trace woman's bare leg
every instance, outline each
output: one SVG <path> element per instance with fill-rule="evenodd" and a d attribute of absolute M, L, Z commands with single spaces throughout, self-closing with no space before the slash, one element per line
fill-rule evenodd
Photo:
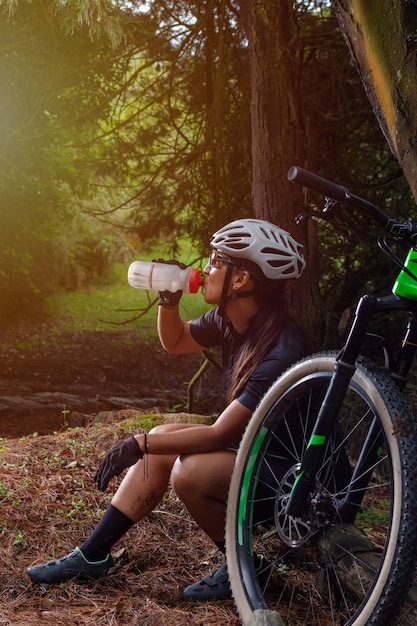
<path fill-rule="evenodd" d="M 177 459 L 173 467 L 171 477 L 174 490 L 196 522 L 214 542 L 224 542 L 226 505 L 231 475 L 235 459 L 235 452 L 231 450 L 222 450 L 204 454 L 192 454 L 183 456 Z"/>
<path fill-rule="evenodd" d="M 93 531 L 80 546 L 61 559 L 28 568 L 27 572 L 33 582 L 44 584 L 58 583 L 76 577 L 83 579 L 97 579 L 109 574 L 114 570 L 114 563 L 110 553 L 112 548 L 130 528 L 134 522 L 141 520 L 156 506 L 163 496 L 167 487 L 172 467 L 177 456 L 149 455 L 146 460 L 148 465 L 145 475 L 146 465 L 143 460 L 139 462 L 129 470 L 113 498 L 112 503 L 103 515 Z M 174 424 L 155 428 L 153 432 L 166 432 L 185 428 L 189 425 Z"/>
<path fill-rule="evenodd" d="M 225 552 L 224 537 L 226 504 L 231 474 L 233 469 L 235 455 L 233 451 L 224 450 L 205 454 L 184 455 L 175 462 L 172 473 L 172 482 L 174 489 L 198 524 L 214 542 L 223 553 Z M 183 595 L 188 601 L 199 602 L 230 598 L 232 594 L 229 581 L 226 560 L 222 565 L 209 575 L 204 576 L 200 581 L 191 584 L 184 589 Z"/>
<path fill-rule="evenodd" d="M 172 469 L 177 457 L 173 455 L 154 455 L 150 454 L 130 468 L 122 481 L 113 498 L 111 504 L 133 521 L 138 522 L 148 515 L 161 500 L 164 495 L 168 485 Z M 149 433 L 167 433 L 193 426 L 192 424 L 168 424 L 155 427 Z"/>

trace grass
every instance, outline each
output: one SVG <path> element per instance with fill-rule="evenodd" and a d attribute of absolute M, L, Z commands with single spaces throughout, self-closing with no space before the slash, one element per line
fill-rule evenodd
<path fill-rule="evenodd" d="M 151 334 L 156 335 L 157 296 L 156 292 L 132 288 L 127 281 L 127 274 L 128 264 L 118 264 L 114 268 L 111 282 L 107 284 L 88 288 L 71 293 L 61 293 L 54 297 L 48 304 L 48 315 L 59 322 L 60 331 L 72 331 L 76 329 L 80 331 L 130 329 L 134 329 L 140 326 L 141 331 L 148 329 Z M 190 319 L 201 314 L 208 307 L 204 302 L 203 295 L 200 290 L 197 294 L 184 294 L 181 300 L 181 313 L 184 318 Z"/>
<path fill-rule="evenodd" d="M 73 292 L 61 292 L 56 294 L 46 302 L 46 326 L 37 323 L 33 333 L 23 333 L 19 339 L 19 327 L 10 328 L 1 335 L 0 344 L 5 347 L 10 343 L 19 348 L 30 348 L 40 343 L 48 343 L 48 339 L 55 335 L 64 333 L 97 331 L 106 332 L 133 330 L 153 338 L 157 336 L 156 322 L 158 299 L 157 292 L 132 288 L 127 281 L 128 268 L 131 262 L 138 259 L 148 261 L 152 259 L 166 256 L 162 248 L 156 248 L 146 253 L 137 253 L 125 262 L 115 264 L 110 274 L 104 281 Z M 193 319 L 208 309 L 201 288 L 197 294 L 184 294 L 180 303 L 180 309 L 183 319 Z M 190 245 L 183 241 L 182 250 L 177 259 L 198 268 L 200 264 L 192 257 Z M 23 322 L 21 326 L 23 330 L 28 324 Z"/>
<path fill-rule="evenodd" d="M 147 252 L 137 253 L 125 263 L 118 263 L 114 267 L 111 275 L 106 283 L 89 287 L 72 293 L 59 293 L 48 302 L 48 315 L 59 322 L 60 330 L 69 331 L 77 330 L 81 331 L 100 330 L 134 329 L 140 327 L 141 331 L 148 329 L 151 335 L 156 335 L 156 320 L 158 296 L 156 292 L 133 288 L 128 284 L 127 275 L 129 264 L 135 260 L 149 261 L 154 258 L 166 258 L 166 251 L 160 247 Z M 181 300 L 181 311 L 184 318 L 190 319 L 199 315 L 207 309 L 201 289 L 197 294 L 184 294 Z M 181 252 L 177 256 L 178 260 L 194 267 L 199 267 L 192 255 L 192 249 L 189 242 L 184 241 L 179 243 Z"/>
<path fill-rule="evenodd" d="M 163 246 L 147 251 L 132 253 L 129 259 L 115 264 L 108 276 L 87 287 L 71 292 L 61 291 L 48 298 L 42 311 L 32 311 L 29 317 L 17 317 L 15 321 L 11 320 L 1 327 L 0 349 L 30 349 L 41 344 L 47 347 L 51 339 L 71 333 L 97 331 L 101 332 L 136 331 L 143 337 L 148 336 L 153 339 L 157 337 L 156 323 L 158 300 L 157 292 L 133 288 L 128 284 L 127 275 L 130 263 L 136 260 L 149 261 L 154 258 L 170 258 Z M 198 316 L 208 309 L 201 288 L 197 294 L 184 294 L 180 303 L 180 311 L 183 319 L 191 319 Z M 192 247 L 188 241 L 179 242 L 180 252 L 176 257 L 179 261 L 202 270 L 204 263 L 200 262 L 192 252 Z"/>

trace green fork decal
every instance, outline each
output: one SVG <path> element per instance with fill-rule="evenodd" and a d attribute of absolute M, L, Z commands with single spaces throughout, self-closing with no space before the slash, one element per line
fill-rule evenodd
<path fill-rule="evenodd" d="M 312 446 L 319 446 L 324 444 L 326 440 L 325 436 L 316 435 L 312 435 L 310 439 L 306 449 L 310 448 Z M 305 471 L 305 470 L 300 471 L 297 476 L 291 489 L 291 493 L 293 492 L 296 486 L 303 475 Z"/>
<path fill-rule="evenodd" d="M 297 484 L 303 475 L 304 474 L 304 470 L 303 469 L 296 477 L 294 483 L 291 489 L 291 493 L 292 493 Z"/>
<path fill-rule="evenodd" d="M 315 446 L 322 445 L 325 443 L 326 437 L 324 436 L 316 435 L 312 435 L 309 442 L 307 446 L 307 450 L 310 446 Z"/>
<path fill-rule="evenodd" d="M 255 440 L 246 465 L 241 487 L 238 514 L 238 543 L 241 547 L 243 544 L 243 528 L 246 521 L 247 503 L 249 495 L 249 489 L 252 479 L 256 460 L 260 449 L 268 432 L 268 428 L 262 427 L 259 432 Z M 250 518 L 252 518 L 254 504 L 252 499 L 250 503 Z M 257 472 L 259 472 L 260 464 L 258 464 Z"/>

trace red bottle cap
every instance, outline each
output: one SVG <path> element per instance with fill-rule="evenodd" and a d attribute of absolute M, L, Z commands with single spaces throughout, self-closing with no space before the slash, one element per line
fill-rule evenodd
<path fill-rule="evenodd" d="M 189 293 L 194 293 L 198 292 L 199 287 L 202 286 L 202 285 L 204 281 L 201 276 L 200 271 L 197 269 L 193 268 L 190 273 L 189 280 Z"/>

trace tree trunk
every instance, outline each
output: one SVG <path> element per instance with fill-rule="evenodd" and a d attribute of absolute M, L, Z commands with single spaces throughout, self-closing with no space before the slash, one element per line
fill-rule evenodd
<path fill-rule="evenodd" d="M 301 53 L 299 49 L 298 24 L 292 0 L 240 0 L 241 14 L 249 45 L 251 92 L 252 156 L 252 179 L 254 211 L 257 218 L 269 220 L 287 230 L 303 245 L 307 266 L 303 276 L 297 281 L 291 281 L 289 292 L 289 302 L 292 313 L 312 335 L 317 336 L 319 301 L 317 277 L 317 260 L 314 228 L 308 235 L 306 225 L 296 226 L 295 216 L 303 210 L 302 188 L 288 182 L 287 171 L 294 164 L 303 165 L 305 157 L 304 131 L 299 96 L 299 72 Z"/>
<path fill-rule="evenodd" d="M 417 68 L 416 60 L 417 48 L 417 3 L 413 0 L 333 0 L 333 6 L 341 29 L 349 47 L 374 112 L 392 151 L 402 168 L 415 198 L 417 198 Z"/>
<path fill-rule="evenodd" d="M 278 3 L 274 0 L 248 0 L 248 22 L 247 31 L 249 43 L 251 91 L 252 155 L 253 192 L 254 208 L 258 218 L 278 221 L 285 227 L 294 231 L 295 202 L 287 197 L 292 194 L 287 179 L 287 171 L 297 158 L 302 162 L 304 157 L 303 142 L 297 147 L 298 139 L 303 135 L 298 104 L 298 91 L 295 78 L 298 53 L 298 31 L 292 1 L 284 0 Z"/>

